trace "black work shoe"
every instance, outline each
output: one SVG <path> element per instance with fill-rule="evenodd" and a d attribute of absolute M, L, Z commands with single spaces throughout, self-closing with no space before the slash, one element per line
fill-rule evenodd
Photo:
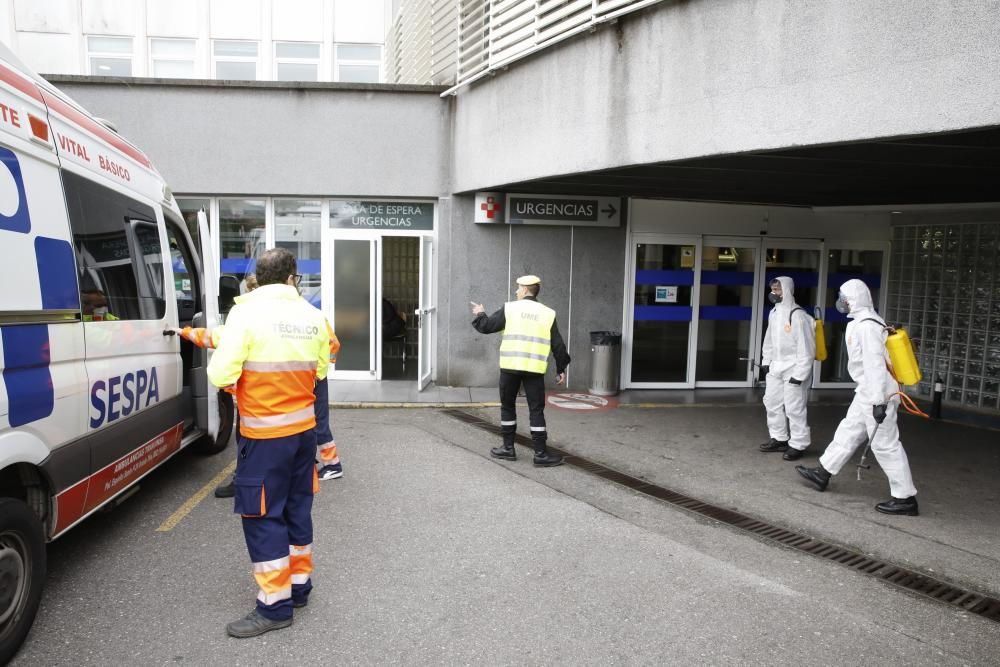
<path fill-rule="evenodd" d="M 308 598 L 302 600 L 293 600 L 293 608 L 305 608 L 308 604 Z"/>
<path fill-rule="evenodd" d="M 770 438 L 769 442 L 761 444 L 758 449 L 762 452 L 775 452 L 786 451 L 789 447 L 787 441 L 778 441 L 773 438 Z"/>
<path fill-rule="evenodd" d="M 512 445 L 508 448 L 505 446 L 490 449 L 490 455 L 495 458 L 512 461 L 516 461 L 516 452 L 514 446 Z"/>
<path fill-rule="evenodd" d="M 552 467 L 561 465 L 565 462 L 563 457 L 547 451 L 540 453 L 536 452 L 533 458 L 533 463 L 535 467 Z"/>
<path fill-rule="evenodd" d="M 238 638 L 248 638 L 260 635 L 269 631 L 288 627 L 292 625 L 293 619 L 289 618 L 284 620 L 274 620 L 268 619 L 260 615 L 256 608 L 245 617 L 236 621 L 227 624 L 227 632 L 230 636 Z"/>
<path fill-rule="evenodd" d="M 216 498 L 232 498 L 235 494 L 235 488 L 234 479 L 232 479 L 227 483 L 219 486 L 215 489 L 214 494 Z"/>
<path fill-rule="evenodd" d="M 783 453 L 782 459 L 786 461 L 794 461 L 802 458 L 804 454 L 804 450 L 800 450 L 792 447 L 790 447 Z"/>
<path fill-rule="evenodd" d="M 904 499 L 892 498 L 888 501 L 876 505 L 875 508 L 878 512 L 895 515 L 916 516 L 919 514 L 917 501 L 914 495 Z"/>
<path fill-rule="evenodd" d="M 820 492 L 825 491 L 829 483 L 832 474 L 825 470 L 821 465 L 815 468 L 809 468 L 801 465 L 797 465 L 796 470 L 799 474 L 813 485 Z"/>

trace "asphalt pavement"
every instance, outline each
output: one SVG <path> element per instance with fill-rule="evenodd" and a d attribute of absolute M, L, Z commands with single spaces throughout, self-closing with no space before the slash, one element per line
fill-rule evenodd
<path fill-rule="evenodd" d="M 205 459 L 184 452 L 143 482 L 140 491 L 114 510 L 93 517 L 49 547 L 49 580 L 39 616 L 14 665 L 610 664 L 783 664 L 984 665 L 999 663 L 1000 627 L 995 623 L 899 589 L 828 562 L 767 543 L 568 466 L 536 470 L 526 450 L 514 464 L 487 457 L 497 438 L 433 409 L 334 410 L 333 423 L 346 475 L 323 483 L 314 508 L 316 587 L 308 607 L 296 611 L 293 627 L 244 641 L 226 637 L 224 625 L 249 611 L 256 591 L 231 500 L 190 501 L 232 462 L 233 450 Z M 917 485 L 928 490 L 924 516 L 888 525 L 869 508 L 884 495 L 875 472 L 860 486 L 836 478 L 835 491 L 820 495 L 790 480 L 781 460 L 743 452 L 762 428 L 748 407 L 694 408 L 663 410 L 626 409 L 586 417 L 549 410 L 553 444 L 634 472 L 745 511 L 765 510 L 788 524 L 816 522 L 816 530 L 852 543 L 868 541 L 901 558 L 889 534 L 906 546 L 920 537 L 939 541 L 951 517 L 937 515 L 944 490 L 920 480 L 924 471 L 914 463 Z M 979 583 L 992 581 L 975 573 L 998 552 L 980 554 L 997 540 L 996 509 L 987 509 L 979 521 L 979 531 L 993 534 L 972 545 L 958 572 Z M 952 488 L 953 494 L 976 496 L 975 489 Z M 175 517 L 170 530 L 156 530 Z"/>

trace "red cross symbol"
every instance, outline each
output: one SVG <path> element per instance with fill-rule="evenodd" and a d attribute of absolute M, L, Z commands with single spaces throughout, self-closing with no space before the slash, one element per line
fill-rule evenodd
<path fill-rule="evenodd" d="M 485 211 L 487 219 L 493 219 L 497 213 L 501 210 L 502 206 L 500 203 L 495 202 L 494 197 L 487 197 L 486 202 L 481 204 L 481 210 Z"/>

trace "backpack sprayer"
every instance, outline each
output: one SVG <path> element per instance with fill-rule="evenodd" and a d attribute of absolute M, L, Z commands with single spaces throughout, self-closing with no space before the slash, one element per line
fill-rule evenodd
<path fill-rule="evenodd" d="M 885 344 L 889 355 L 887 369 L 899 386 L 909 386 L 918 384 L 922 378 L 922 374 L 915 356 L 911 340 L 904 329 L 893 327 L 874 318 L 866 318 L 861 321 L 873 321 L 889 333 Z M 925 418 L 930 418 L 927 414 L 920 410 L 913 400 L 900 389 L 892 395 L 900 396 L 900 404 L 908 413 Z M 857 466 L 857 480 L 861 480 L 861 469 L 870 469 L 870 464 L 866 464 L 866 458 L 881 423 L 877 422 L 859 462 Z"/>

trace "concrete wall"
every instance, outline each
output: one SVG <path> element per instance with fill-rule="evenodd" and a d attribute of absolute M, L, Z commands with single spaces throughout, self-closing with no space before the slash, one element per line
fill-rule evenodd
<path fill-rule="evenodd" d="M 456 118 L 455 192 L 473 191 L 539 177 L 691 157 L 1000 125 L 1000 2 L 887 2 L 880 0 L 707 0 L 662 3 L 512 65 L 508 70 L 459 91 Z"/>
<path fill-rule="evenodd" d="M 440 324 L 438 350 L 438 384 L 456 386 L 489 386 L 497 384 L 499 335 L 483 336 L 471 327 L 470 301 L 482 302 L 491 313 L 513 297 L 513 280 L 524 274 L 539 274 L 543 282 L 539 300 L 556 310 L 559 328 L 568 345 L 572 360 L 569 370 L 570 388 L 587 389 L 590 377 L 589 330 L 621 329 L 626 228 L 587 228 L 478 225 L 473 223 L 473 197 L 453 196 L 451 224 L 443 229 L 439 238 L 441 249 L 439 273 L 442 288 L 439 292 Z M 554 369 L 547 377 L 548 384 L 553 387 Z"/>
<path fill-rule="evenodd" d="M 436 197 L 448 190 L 450 120 L 448 103 L 440 98 L 438 88 L 318 84 L 303 87 L 271 83 L 230 85 L 221 82 L 155 83 L 150 80 L 106 81 L 68 77 L 50 77 L 54 83 L 91 112 L 114 122 L 121 133 L 144 150 L 176 193 L 205 194 L 310 195 Z"/>

